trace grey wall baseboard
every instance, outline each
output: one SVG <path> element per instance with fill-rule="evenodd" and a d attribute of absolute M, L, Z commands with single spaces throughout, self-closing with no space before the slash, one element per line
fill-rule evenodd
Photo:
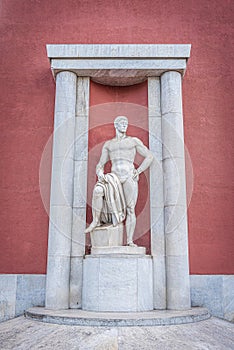
<path fill-rule="evenodd" d="M 232 322 L 234 322 L 234 275 L 190 275 L 191 297 L 192 302 L 192 306 L 203 306 L 209 309 L 210 313 L 214 316 L 222 318 Z"/>
<path fill-rule="evenodd" d="M 45 306 L 45 291 L 46 275 L 34 275 L 26 274 L 18 275 L 2 274 L 0 277 L 0 322 L 10 319 L 23 314 L 25 310 L 33 306 Z M 219 317 L 229 321 L 234 322 L 234 275 L 190 275 L 192 306 L 202 306 L 207 308 L 213 316 Z"/>
<path fill-rule="evenodd" d="M 23 314 L 25 309 L 34 306 L 44 306 L 45 300 L 45 289 L 46 275 L 16 274 L 2 274 L 0 277 L 0 322 L 10 319 Z"/>

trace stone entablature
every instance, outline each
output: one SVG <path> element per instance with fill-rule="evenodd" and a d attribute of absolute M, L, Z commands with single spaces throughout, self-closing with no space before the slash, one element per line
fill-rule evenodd
<path fill-rule="evenodd" d="M 191 45 L 159 45 L 153 44 L 149 45 L 145 44 L 118 45 L 114 44 L 110 45 L 82 45 L 47 45 L 47 54 L 51 61 L 51 68 L 54 76 L 61 71 L 67 70 L 76 73 L 77 76 L 84 77 L 88 76 L 98 83 L 109 85 L 115 85 L 124 86 L 136 84 L 145 80 L 149 77 L 161 76 L 165 71 L 176 71 L 184 75 L 186 68 L 187 60 L 190 56 Z"/>

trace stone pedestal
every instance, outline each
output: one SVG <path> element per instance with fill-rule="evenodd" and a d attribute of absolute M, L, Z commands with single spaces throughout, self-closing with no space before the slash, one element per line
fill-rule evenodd
<path fill-rule="evenodd" d="M 150 256 L 142 255 L 133 255 L 119 254 L 116 257 L 113 253 L 106 255 L 89 255 L 85 257 L 83 265 L 83 280 L 82 303 L 82 310 L 106 312 L 136 312 L 153 310 L 153 292 L 152 269 L 152 260 Z"/>
<path fill-rule="evenodd" d="M 115 256 L 124 255 L 136 255 L 134 256 L 141 255 L 139 256 L 145 255 L 146 251 L 146 249 L 145 247 L 141 247 L 135 246 L 137 247 L 127 246 L 112 246 L 110 247 L 95 247 L 91 248 L 91 254 L 94 255 L 112 255 L 114 254 Z"/>
<path fill-rule="evenodd" d="M 108 224 L 95 228 L 90 234 L 92 247 L 104 247 L 121 246 L 123 243 L 123 224 L 120 224 L 116 226 L 111 225 L 113 224 Z"/>

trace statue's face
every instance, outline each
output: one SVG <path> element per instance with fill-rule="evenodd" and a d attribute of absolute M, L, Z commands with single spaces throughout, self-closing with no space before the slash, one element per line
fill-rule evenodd
<path fill-rule="evenodd" d="M 116 125 L 116 129 L 121 132 L 126 132 L 128 127 L 128 123 L 127 119 L 123 119 L 119 121 Z"/>

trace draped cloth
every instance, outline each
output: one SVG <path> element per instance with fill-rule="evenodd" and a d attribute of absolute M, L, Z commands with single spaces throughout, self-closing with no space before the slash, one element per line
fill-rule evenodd
<path fill-rule="evenodd" d="M 101 224 L 112 223 L 114 227 L 125 220 L 126 214 L 126 205 L 122 185 L 118 177 L 113 173 L 109 173 L 104 175 L 104 181 L 98 181 L 95 186 L 102 186 L 104 193 L 104 197 L 103 206 L 100 219 Z"/>

